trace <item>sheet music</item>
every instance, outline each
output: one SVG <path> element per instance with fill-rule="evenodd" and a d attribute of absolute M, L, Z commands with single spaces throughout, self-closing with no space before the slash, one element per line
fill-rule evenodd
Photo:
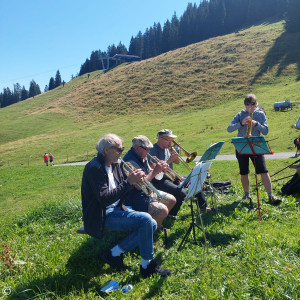
<path fill-rule="evenodd" d="M 193 169 L 190 175 L 190 185 L 188 190 L 188 194 L 186 198 L 187 199 L 191 198 L 192 197 L 201 191 L 205 180 L 206 179 L 208 170 L 212 162 L 199 162 Z"/>

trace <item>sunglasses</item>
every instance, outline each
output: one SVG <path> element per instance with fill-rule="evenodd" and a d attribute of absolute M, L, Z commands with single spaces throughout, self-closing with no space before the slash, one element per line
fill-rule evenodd
<path fill-rule="evenodd" d="M 146 147 L 140 146 L 138 146 L 146 151 L 150 150 L 151 149 Z"/>
<path fill-rule="evenodd" d="M 256 102 L 249 102 L 251 103 L 247 103 L 246 106 L 250 105 L 255 106 L 256 104 Z"/>
<path fill-rule="evenodd" d="M 125 147 L 121 147 L 121 148 L 114 146 L 111 147 L 115 149 L 120 153 L 122 153 L 124 151 Z"/>

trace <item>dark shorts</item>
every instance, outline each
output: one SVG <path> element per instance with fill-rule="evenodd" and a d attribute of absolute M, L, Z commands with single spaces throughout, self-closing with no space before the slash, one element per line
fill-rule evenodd
<path fill-rule="evenodd" d="M 268 173 L 266 166 L 264 155 L 255 155 L 257 156 L 251 155 L 241 155 L 236 152 L 236 157 L 239 163 L 240 175 L 245 175 L 249 174 L 249 157 L 252 161 L 252 162 L 254 166 L 254 159 L 255 157 L 256 173 L 257 174 Z"/>

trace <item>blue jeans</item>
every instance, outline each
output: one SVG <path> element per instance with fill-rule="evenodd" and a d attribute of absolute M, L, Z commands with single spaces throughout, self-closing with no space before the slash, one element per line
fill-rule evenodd
<path fill-rule="evenodd" d="M 114 208 L 110 208 L 106 210 L 106 215 L 105 228 L 109 228 L 110 230 L 121 231 L 130 231 L 131 233 L 123 240 L 118 244 L 120 248 L 127 252 L 131 251 L 138 246 L 140 253 L 141 257 L 146 260 L 150 260 L 154 258 L 153 241 L 153 234 L 157 227 L 157 223 L 148 213 L 135 211 L 134 210 L 124 211 L 119 207 Z"/>

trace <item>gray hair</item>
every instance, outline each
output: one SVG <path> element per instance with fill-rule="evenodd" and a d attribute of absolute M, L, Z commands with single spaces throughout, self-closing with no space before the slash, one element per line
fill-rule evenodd
<path fill-rule="evenodd" d="M 115 134 L 110 133 L 103 135 L 99 140 L 96 145 L 96 149 L 100 155 L 101 154 L 104 155 L 104 148 L 110 148 L 116 145 L 117 143 L 122 142 L 122 139 L 118 136 Z"/>

